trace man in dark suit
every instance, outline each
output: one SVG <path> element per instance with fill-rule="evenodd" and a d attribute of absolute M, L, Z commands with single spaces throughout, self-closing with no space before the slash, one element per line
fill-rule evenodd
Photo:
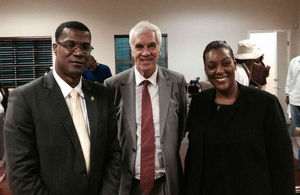
<path fill-rule="evenodd" d="M 182 176 L 182 169 L 179 155 L 179 151 L 181 140 L 184 134 L 183 130 L 186 111 L 186 82 L 183 75 L 164 68 L 157 65 L 159 55 L 161 54 L 161 32 L 158 27 L 148 22 L 142 21 L 135 26 L 130 32 L 130 42 L 131 50 L 135 63 L 134 67 L 104 81 L 104 85 L 115 90 L 115 104 L 119 110 L 117 115 L 118 123 L 118 136 L 123 152 L 121 174 L 120 195 L 178 195 Z M 144 108 L 144 103 L 150 107 Z"/>
<path fill-rule="evenodd" d="M 104 195 L 117 194 L 119 186 L 121 151 L 117 139 L 117 131 L 115 109 L 110 93 L 107 89 L 83 79 L 81 76 L 84 71 L 92 49 L 91 42 L 91 33 L 85 25 L 76 21 L 62 23 L 57 29 L 55 36 L 57 42 L 52 44 L 56 57 L 54 70 L 50 72 L 45 76 L 14 90 L 10 96 L 5 125 L 5 134 L 7 154 L 8 180 L 14 195 L 24 195 L 28 194 L 41 195 L 64 195 L 68 194 L 77 195 Z M 78 95 L 74 98 L 69 96 L 74 93 Z"/>

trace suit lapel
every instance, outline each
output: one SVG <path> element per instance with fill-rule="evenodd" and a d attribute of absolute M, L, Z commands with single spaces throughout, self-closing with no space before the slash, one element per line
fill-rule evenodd
<path fill-rule="evenodd" d="M 64 128 L 63 129 L 68 137 L 73 146 L 78 157 L 83 167 L 85 168 L 85 162 L 82 151 L 78 136 L 77 135 L 70 113 L 62 93 L 60 89 L 53 76 L 52 70 L 51 72 L 46 75 L 45 77 L 44 88 L 48 89 L 45 92 L 53 111 L 57 117 L 56 119 L 60 121 L 60 122 Z"/>
<path fill-rule="evenodd" d="M 84 93 L 86 106 L 87 110 L 87 114 L 89 123 L 90 131 L 90 146 L 91 144 L 90 151 L 90 158 L 91 166 L 90 166 L 92 169 L 92 162 L 94 162 L 94 156 L 91 154 L 94 154 L 96 143 L 97 132 L 98 116 L 98 110 L 101 110 L 101 106 L 99 109 L 97 98 L 96 100 L 97 97 L 93 96 L 92 90 L 90 85 L 88 85 L 86 81 L 83 78 L 82 83 L 82 89 Z"/>
<path fill-rule="evenodd" d="M 128 80 L 123 81 L 121 86 L 120 88 L 123 100 L 123 104 L 125 115 L 128 120 L 129 127 L 135 144 L 136 144 L 136 104 L 135 106 L 136 100 L 135 102 L 136 99 L 135 94 L 136 94 L 135 89 L 136 85 L 135 82 L 134 70 L 133 67 L 129 74 Z"/>
<path fill-rule="evenodd" d="M 158 79 L 157 77 L 158 83 L 159 102 L 160 122 L 160 136 L 162 137 L 167 117 L 170 101 L 172 101 L 171 97 L 172 91 L 172 83 L 169 79 L 168 81 L 167 75 L 164 75 L 162 71 L 163 70 L 159 68 L 158 71 Z"/>

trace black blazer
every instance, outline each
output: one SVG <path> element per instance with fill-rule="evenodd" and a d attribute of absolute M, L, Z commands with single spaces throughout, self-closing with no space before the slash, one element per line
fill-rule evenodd
<path fill-rule="evenodd" d="M 120 173 L 120 165 L 121 151 L 117 139 L 117 132 L 115 110 L 113 103 L 113 98 L 109 95 L 109 91 L 103 87 L 92 83 L 83 79 L 82 87 L 85 97 L 90 128 L 91 145 L 90 160 L 90 174 L 86 173 L 85 163 L 79 140 L 71 116 L 64 98 L 60 89 L 53 76 L 52 71 L 45 76 L 18 88 L 13 91 L 9 98 L 8 110 L 6 114 L 5 133 L 7 156 L 8 180 L 10 187 L 15 195 L 25 195 L 29 194 L 40 195 L 64 195 L 69 194 L 76 195 L 117 194 L 119 185 Z"/>
<path fill-rule="evenodd" d="M 222 170 L 219 177 L 222 177 L 222 184 L 215 183 L 215 187 L 224 186 L 224 190 L 223 195 L 290 195 L 294 194 L 294 179 L 293 154 L 290 140 L 287 129 L 283 112 L 281 107 L 276 97 L 264 91 L 239 85 L 239 94 L 234 104 L 236 109 L 229 118 L 231 122 L 225 124 L 224 128 L 230 131 L 226 135 L 228 140 L 224 147 L 225 155 L 223 155 Z M 203 146 L 204 142 L 204 134 L 210 121 L 212 109 L 216 109 L 214 103 L 215 93 L 216 95 L 215 87 L 199 94 L 193 98 L 191 103 L 187 121 L 187 130 L 189 130 L 189 146 L 185 163 L 184 188 L 184 194 L 189 195 L 201 195 L 203 186 L 202 173 L 203 175 L 203 157 L 206 151 Z"/>

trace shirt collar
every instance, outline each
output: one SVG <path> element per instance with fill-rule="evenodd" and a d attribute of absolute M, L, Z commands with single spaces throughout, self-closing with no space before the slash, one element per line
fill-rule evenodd
<path fill-rule="evenodd" d="M 135 76 L 136 86 L 139 86 L 144 80 L 148 80 L 155 88 L 157 85 L 157 76 L 158 70 L 157 66 L 156 69 L 154 73 L 147 79 L 143 77 L 137 69 L 135 65 L 134 69 L 135 73 Z"/>
<path fill-rule="evenodd" d="M 53 75 L 61 90 L 64 97 L 65 98 L 69 96 L 67 95 L 69 95 L 73 88 L 64 81 L 58 74 L 55 69 L 55 66 L 53 69 Z M 84 95 L 82 89 L 82 77 L 81 77 L 79 82 L 77 86 L 74 88 L 79 94 L 83 99 L 84 97 Z"/>

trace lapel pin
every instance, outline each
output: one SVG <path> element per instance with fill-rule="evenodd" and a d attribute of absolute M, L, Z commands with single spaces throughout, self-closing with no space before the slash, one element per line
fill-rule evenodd
<path fill-rule="evenodd" d="M 95 99 L 94 96 L 91 96 L 90 99 L 92 101 L 96 100 Z"/>

